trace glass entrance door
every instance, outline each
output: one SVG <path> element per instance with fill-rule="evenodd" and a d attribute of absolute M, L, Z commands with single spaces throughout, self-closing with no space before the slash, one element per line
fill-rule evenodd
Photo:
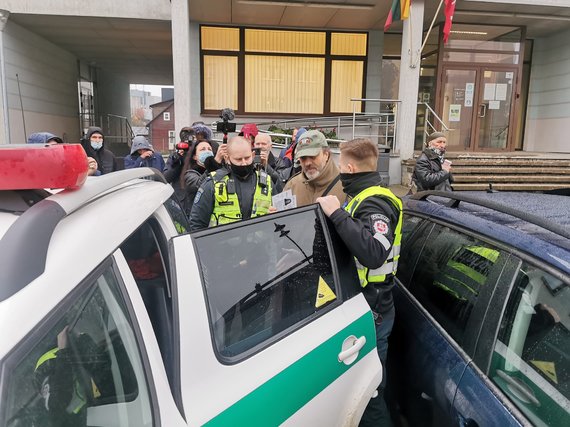
<path fill-rule="evenodd" d="M 514 95 L 513 86 L 516 81 L 516 68 L 510 69 L 499 69 L 486 66 L 475 67 L 461 64 L 452 68 L 444 67 L 441 88 L 439 92 L 439 103 L 442 120 L 449 127 L 448 138 L 448 151 L 491 151 L 506 150 L 510 148 L 511 111 L 514 104 Z"/>
<path fill-rule="evenodd" d="M 475 133 L 474 137 L 477 142 L 476 150 L 481 151 L 486 151 L 505 150 L 509 148 L 509 134 L 510 130 L 512 105 L 514 104 L 513 89 L 513 85 L 516 80 L 516 69 L 508 70 L 494 70 L 486 68 L 481 68 L 480 79 L 478 91 L 478 98 Z"/>

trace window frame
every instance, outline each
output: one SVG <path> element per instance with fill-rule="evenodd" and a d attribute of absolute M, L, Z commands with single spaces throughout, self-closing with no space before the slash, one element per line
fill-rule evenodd
<path fill-rule="evenodd" d="M 365 31 L 331 30 L 302 29 L 296 30 L 280 28 L 277 30 L 295 32 L 299 31 L 325 33 L 325 54 L 317 54 L 283 53 L 269 52 L 245 51 L 245 30 L 269 30 L 265 27 L 253 26 L 232 26 L 216 24 L 201 24 L 199 30 L 200 74 L 200 106 L 201 114 L 207 116 L 211 115 L 218 116 L 219 110 L 204 109 L 205 96 L 204 91 L 204 56 L 232 56 L 238 59 L 237 93 L 238 103 L 237 109 L 234 109 L 236 116 L 261 117 L 298 117 L 333 116 L 341 114 L 350 114 L 346 112 L 342 113 L 330 111 L 331 98 L 332 60 L 357 61 L 363 61 L 362 92 L 360 98 L 366 98 L 367 71 L 369 50 L 369 32 Z M 245 111 L 245 55 L 258 56 L 273 56 L 325 58 L 325 67 L 323 83 L 324 88 L 323 103 L 323 113 L 305 113 L 253 112 Z M 202 27 L 239 28 L 239 51 L 223 50 L 214 50 L 202 49 Z M 366 34 L 366 44 L 365 55 L 331 55 L 331 45 L 332 33 Z M 365 111 L 365 102 L 361 102 L 361 111 Z"/>
<path fill-rule="evenodd" d="M 163 112 L 162 115 L 163 121 L 171 121 L 171 119 L 170 112 Z"/>
<path fill-rule="evenodd" d="M 31 352 L 42 338 L 54 328 L 73 304 L 77 303 L 81 298 L 85 298 L 96 289 L 96 280 L 103 275 L 105 271 L 112 271 L 116 280 L 119 293 L 123 300 L 126 310 L 125 316 L 128 316 L 137 344 L 146 383 L 149 399 L 153 426 L 160 426 L 161 422 L 156 389 L 153 373 L 148 355 L 145 347 L 141 345 L 144 341 L 137 319 L 120 271 L 113 258 L 109 256 L 91 272 L 68 294 L 41 320 L 0 360 L 0 399 L 5 402 L 4 395 L 9 392 L 7 379 L 14 372 L 14 368 Z M 5 421 L 6 411 L 5 406 L 0 406 L 0 421 Z"/>
<path fill-rule="evenodd" d="M 200 284 L 204 296 L 208 319 L 212 349 L 217 359 L 221 364 L 230 366 L 236 365 L 265 350 L 290 335 L 298 331 L 307 325 L 338 307 L 356 294 L 346 289 L 347 284 L 341 283 L 341 277 L 347 277 L 340 274 L 337 263 L 337 258 L 326 217 L 316 204 L 306 206 L 255 218 L 236 222 L 221 226 L 208 228 L 191 233 L 193 247 L 200 275 Z M 249 225 L 259 222 L 271 221 L 297 213 L 309 212 L 314 211 L 323 225 L 323 231 L 327 248 L 329 252 L 332 272 L 335 283 L 336 300 L 331 302 L 311 315 L 295 323 L 282 331 L 275 334 L 251 348 L 235 356 L 227 356 L 220 353 L 217 346 L 215 336 L 216 332 L 212 320 L 212 315 L 208 298 L 208 293 L 206 288 L 200 261 L 199 251 L 197 245 L 197 241 L 200 237 L 204 237 L 241 227 L 245 224 Z"/>

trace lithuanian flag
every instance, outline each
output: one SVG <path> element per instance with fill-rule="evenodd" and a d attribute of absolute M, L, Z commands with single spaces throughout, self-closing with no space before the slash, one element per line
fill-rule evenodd
<path fill-rule="evenodd" d="M 385 23 L 384 29 L 385 33 L 389 28 L 393 21 L 403 20 L 408 19 L 409 15 L 410 8 L 410 4 L 411 0 L 393 0 L 392 6 Z"/>

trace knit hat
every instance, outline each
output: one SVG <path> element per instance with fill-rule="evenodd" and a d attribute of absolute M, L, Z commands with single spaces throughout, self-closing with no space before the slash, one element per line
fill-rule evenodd
<path fill-rule="evenodd" d="M 445 134 L 442 132 L 433 132 L 433 133 L 429 135 L 427 139 L 427 143 L 439 138 L 446 138 Z"/>
<path fill-rule="evenodd" d="M 197 124 L 192 126 L 192 128 L 194 131 L 196 135 L 200 133 L 206 136 L 206 140 L 210 141 L 211 140 L 213 136 L 212 131 L 209 127 L 204 124 Z"/>
<path fill-rule="evenodd" d="M 130 155 L 131 153 L 131 155 L 138 151 L 139 149 L 143 149 L 150 150 L 154 152 L 154 150 L 152 146 L 144 136 L 137 136 L 133 138 L 132 143 Z"/>
<path fill-rule="evenodd" d="M 317 130 L 310 130 L 304 133 L 303 133 L 300 139 L 298 139 L 295 157 L 297 159 L 301 157 L 310 156 L 317 156 L 321 152 L 322 148 L 328 147 L 328 144 L 324 135 L 324 134 Z"/>
<path fill-rule="evenodd" d="M 39 133 L 34 133 L 29 136 L 27 142 L 29 144 L 48 144 L 50 141 L 54 141 L 58 143 L 63 143 L 63 139 L 51 133 L 47 132 L 37 132 Z"/>
<path fill-rule="evenodd" d="M 244 136 L 246 138 L 250 138 L 250 136 L 256 137 L 258 135 L 259 131 L 255 123 L 248 123 L 243 125 L 241 129 L 239 134 L 240 136 Z"/>

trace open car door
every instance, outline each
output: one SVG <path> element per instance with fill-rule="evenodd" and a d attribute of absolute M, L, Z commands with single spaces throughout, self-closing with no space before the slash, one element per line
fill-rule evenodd
<path fill-rule="evenodd" d="M 183 408 L 189 425 L 321 425 L 356 425 L 381 379 L 381 364 L 377 354 L 374 322 L 368 306 L 358 287 L 358 279 L 352 258 L 337 236 L 331 234 L 321 211 L 314 205 L 176 237 L 172 242 L 176 275 L 176 299 L 178 304 L 180 344 L 180 380 Z"/>

